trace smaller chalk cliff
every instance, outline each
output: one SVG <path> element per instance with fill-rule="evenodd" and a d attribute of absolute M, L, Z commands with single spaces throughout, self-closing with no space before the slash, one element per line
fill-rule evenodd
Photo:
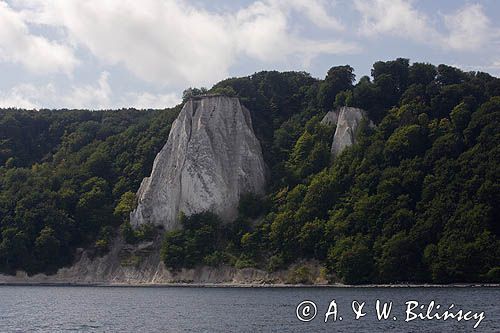
<path fill-rule="evenodd" d="M 336 125 L 336 129 L 331 148 L 331 153 L 334 158 L 340 154 L 345 148 L 350 146 L 356 142 L 356 131 L 362 119 L 366 117 L 366 113 L 364 110 L 357 108 L 344 106 L 334 111 L 329 111 L 320 122 L 327 125 Z"/>
<path fill-rule="evenodd" d="M 321 124 L 331 126 L 336 126 L 338 119 L 338 114 L 339 116 L 338 110 L 334 111 L 330 111 L 325 115 L 321 121 Z"/>
<path fill-rule="evenodd" d="M 138 206 L 130 215 L 131 225 L 136 226 L 146 223 L 161 225 L 168 231 L 179 227 L 179 215 L 181 211 L 187 215 L 205 211 L 211 211 L 219 215 L 222 220 L 228 222 L 236 218 L 240 195 L 245 193 L 264 194 L 265 188 L 265 167 L 260 144 L 253 131 L 250 113 L 245 107 L 241 105 L 239 99 L 219 95 L 213 96 L 208 95 L 188 100 L 172 126 L 167 142 L 155 159 L 151 176 L 144 179 L 137 194 Z"/>

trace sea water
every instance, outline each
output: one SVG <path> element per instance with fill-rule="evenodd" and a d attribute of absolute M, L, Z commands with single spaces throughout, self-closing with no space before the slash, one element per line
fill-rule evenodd
<path fill-rule="evenodd" d="M 382 288 L 229 288 L 197 287 L 88 287 L 36 286 L 0 286 L 0 332 L 220 332 L 456 332 L 500 332 L 500 288 L 418 288 L 414 287 Z M 443 319 L 446 311 L 454 316 Z M 474 329 L 481 313 L 484 317 Z M 409 303 L 413 309 L 408 313 Z M 432 308 L 428 314 L 430 304 Z"/>

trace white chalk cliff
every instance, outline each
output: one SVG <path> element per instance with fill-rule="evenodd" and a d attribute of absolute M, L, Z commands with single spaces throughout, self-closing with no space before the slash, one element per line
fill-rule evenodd
<path fill-rule="evenodd" d="M 330 111 L 325 115 L 321 121 L 321 124 L 331 126 L 336 126 L 338 119 L 338 110 L 334 111 Z"/>
<path fill-rule="evenodd" d="M 336 129 L 331 148 L 331 153 L 333 157 L 338 156 L 345 148 L 350 146 L 356 142 L 356 131 L 362 119 L 366 117 L 366 113 L 364 110 L 357 108 L 344 106 L 335 111 L 328 112 L 322 120 L 322 124 L 332 125 L 336 124 Z"/>
<path fill-rule="evenodd" d="M 265 188 L 265 167 L 260 144 L 253 131 L 250 113 L 245 107 L 241 105 L 239 99 L 223 96 L 204 96 L 188 100 L 172 125 L 167 142 L 155 159 L 151 175 L 143 180 L 138 193 L 138 206 L 130 215 L 131 225 L 136 226 L 146 223 L 165 226 L 166 231 L 179 228 L 179 216 L 180 212 L 190 215 L 198 212 L 209 211 L 216 213 L 224 221 L 228 222 L 237 217 L 237 210 L 240 196 L 245 193 L 264 194 Z"/>

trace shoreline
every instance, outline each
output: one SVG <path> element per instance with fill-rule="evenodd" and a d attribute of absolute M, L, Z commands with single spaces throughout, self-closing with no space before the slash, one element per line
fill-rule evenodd
<path fill-rule="evenodd" d="M 500 284 L 478 283 L 437 284 L 376 284 L 356 285 L 334 284 L 285 284 L 233 283 L 117 283 L 101 282 L 103 283 L 93 282 L 86 283 L 78 282 L 73 283 L 71 282 L 0 282 L 0 287 L 9 286 L 29 286 L 52 287 L 104 287 L 127 288 L 135 288 L 139 287 L 150 288 L 327 288 L 331 289 L 340 288 L 406 288 L 500 288 Z"/>

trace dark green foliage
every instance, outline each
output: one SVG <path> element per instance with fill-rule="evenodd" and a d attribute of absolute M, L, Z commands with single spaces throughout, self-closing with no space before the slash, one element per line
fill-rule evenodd
<path fill-rule="evenodd" d="M 154 239 L 157 234 L 157 229 L 154 225 L 146 223 L 147 224 L 143 224 L 136 228 L 132 228 L 132 227 L 129 221 L 125 221 L 120 227 L 121 234 L 126 243 L 133 244 L 139 243 L 145 241 L 150 241 L 154 240 Z"/>
<path fill-rule="evenodd" d="M 240 256 L 235 263 L 234 267 L 240 269 L 247 268 L 253 268 L 257 266 L 257 264 L 250 258 L 245 255 Z"/>
<path fill-rule="evenodd" d="M 208 89 L 204 87 L 200 87 L 202 88 L 189 88 L 183 91 L 183 97 L 182 95 L 183 101 L 183 102 L 187 101 L 190 98 L 206 94 L 208 91 Z"/>
<path fill-rule="evenodd" d="M 434 81 L 436 77 L 437 71 L 434 65 L 425 63 L 413 63 L 409 69 L 408 77 L 409 81 L 413 83 L 413 84 L 426 85 Z"/>
<path fill-rule="evenodd" d="M 99 254 L 107 252 L 115 234 L 114 229 L 128 219 L 128 214 L 135 204 L 135 193 L 143 177 L 149 173 L 155 156 L 167 138 L 171 122 L 175 119 L 178 110 L 151 110 L 145 111 L 127 110 L 94 112 L 74 110 L 42 111 L 30 111 L 6 109 L 0 111 L 0 166 L 0 186 L 0 271 L 7 272 L 23 269 L 29 273 L 44 272 L 54 272 L 57 268 L 71 263 L 75 249 L 79 247 L 95 246 Z"/>
<path fill-rule="evenodd" d="M 320 84 L 318 92 L 318 101 L 319 105 L 328 110 L 332 108 L 336 99 L 336 95 L 341 92 L 350 90 L 352 89 L 355 76 L 353 72 L 354 71 L 352 67 L 348 65 L 343 66 L 339 66 L 330 68 L 328 72 L 324 81 Z"/>
<path fill-rule="evenodd" d="M 349 238 L 340 239 L 335 246 L 331 248 L 328 256 L 329 262 L 329 266 L 333 268 L 334 272 L 347 284 L 358 284 L 372 282 L 373 262 L 373 257 L 370 250 L 365 241 L 362 237 L 347 237 Z"/>
<path fill-rule="evenodd" d="M 479 281 L 493 281 L 500 260 L 499 219 L 500 186 L 498 175 L 500 159 L 500 97 L 476 93 L 483 86 L 491 83 L 491 77 L 446 68 L 442 68 L 440 80 L 426 83 L 439 88 L 429 96 L 427 90 L 418 90 L 419 98 L 406 98 L 408 104 L 400 104 L 385 112 L 377 129 L 359 132 L 358 144 L 346 150 L 328 170 L 313 174 L 304 183 L 277 193 L 274 197 L 276 208 L 269 216 L 271 251 L 289 263 L 301 257 L 325 258 L 330 272 L 347 283 L 429 281 L 441 283 Z M 432 67 L 426 66 L 427 75 L 406 75 L 404 62 L 396 66 L 378 66 L 374 71 L 378 78 L 391 74 L 395 93 L 408 96 L 417 76 L 420 84 L 432 79 Z M 354 96 L 359 85 L 373 85 L 366 80 L 354 87 Z M 438 104 L 433 96 L 442 96 Z M 451 86 L 455 92 L 447 95 Z M 408 90 L 398 92 L 407 85 Z"/>
<path fill-rule="evenodd" d="M 314 258 L 324 261 L 332 274 L 346 283 L 391 282 L 448 282 L 493 281 L 497 275 L 495 268 L 499 266 L 499 218 L 500 187 L 498 173 L 500 158 L 500 119 L 499 80 L 484 73 L 465 73 L 450 66 L 415 63 L 411 65 L 405 58 L 392 61 L 375 63 L 373 71 L 373 81 L 364 76 L 354 87 L 340 87 L 334 100 L 327 94 L 335 84 L 320 82 L 316 101 L 308 94 L 303 96 L 302 109 L 275 129 L 273 148 L 280 160 L 274 166 L 273 207 L 262 224 L 242 236 L 242 242 L 250 258 L 258 263 L 260 258 L 269 258 L 267 266 L 271 271 L 302 258 Z M 322 159 L 331 139 L 331 133 L 324 133 L 313 113 L 323 114 L 333 100 L 339 105 L 352 105 L 364 108 L 378 125 L 374 130 L 363 124 L 358 134 L 358 144 L 348 149 L 327 169 L 328 162 Z"/>
<path fill-rule="evenodd" d="M 114 209 L 114 215 L 124 221 L 128 221 L 130 213 L 135 209 L 136 205 L 136 194 L 130 191 L 127 191 L 121 195 L 120 199 Z"/>
<path fill-rule="evenodd" d="M 97 237 L 97 239 L 95 243 L 95 247 L 99 255 L 102 255 L 108 252 L 110 248 L 112 242 L 115 235 L 114 230 L 111 226 L 108 225 L 101 228 Z"/>
<path fill-rule="evenodd" d="M 177 269 L 202 264 L 265 268 L 276 271 L 302 259 L 316 259 L 326 267 L 330 276 L 346 283 L 437 282 L 500 282 L 500 180 L 500 80 L 485 73 L 467 73 L 449 66 L 411 63 L 406 59 L 374 63 L 372 78 L 363 77 L 355 85 L 352 68 L 345 66 L 332 67 L 323 81 L 302 72 L 262 72 L 246 77 L 223 80 L 211 89 L 191 89 L 186 92 L 185 98 L 207 93 L 234 95 L 250 110 L 254 127 L 270 171 L 268 193 L 263 199 L 249 195 L 241 197 L 239 218 L 233 223 L 221 225 L 214 214 L 206 213 L 182 218 L 183 230 L 166 233 L 162 253 L 166 266 Z M 153 238 L 157 231 L 149 225 L 133 231 L 127 219 L 135 204 L 134 195 L 143 177 L 149 173 L 154 157 L 166 140 L 176 110 L 138 112 L 129 110 L 101 112 L 1 110 L 0 118 L 0 271 L 11 273 L 20 268 L 30 272 L 51 271 L 70 263 L 76 246 L 93 246 L 105 253 L 114 234 L 112 230 L 120 225 L 125 239 L 132 243 Z M 364 108 L 377 127 L 362 121 L 357 134 L 357 143 L 331 161 L 329 152 L 334 129 L 318 122 L 329 109 L 345 105 Z M 295 280 L 304 281 L 308 272 L 299 270 Z"/>
<path fill-rule="evenodd" d="M 203 262 L 204 258 L 207 258 L 207 264 L 213 264 L 218 265 L 222 259 L 216 257 L 217 242 L 221 225 L 219 218 L 215 214 L 208 212 L 190 215 L 192 216 L 187 217 L 182 214 L 180 220 L 183 230 L 170 231 L 165 233 L 161 251 L 161 256 L 166 266 L 172 269 L 178 269 L 184 267 L 191 268 Z"/>
<path fill-rule="evenodd" d="M 387 78 L 391 81 L 394 86 L 395 91 L 396 91 L 400 94 L 407 88 L 409 80 L 409 59 L 399 58 L 397 60 L 384 62 L 380 61 L 374 63 L 371 73 L 375 83 L 380 82 L 383 78 Z M 416 65 L 420 68 L 421 66 L 420 64 Z"/>
<path fill-rule="evenodd" d="M 239 215 L 242 217 L 252 218 L 256 218 L 262 215 L 267 209 L 265 200 L 259 196 L 251 193 L 248 193 L 241 196 L 238 209 Z"/>
<path fill-rule="evenodd" d="M 291 183 L 295 183 L 306 178 L 310 175 L 318 172 L 329 165 L 331 152 L 330 148 L 333 136 L 333 127 L 320 124 L 320 118 L 316 116 L 306 123 L 304 133 L 298 138 L 291 152 L 288 160 L 285 165 L 289 175 Z"/>

